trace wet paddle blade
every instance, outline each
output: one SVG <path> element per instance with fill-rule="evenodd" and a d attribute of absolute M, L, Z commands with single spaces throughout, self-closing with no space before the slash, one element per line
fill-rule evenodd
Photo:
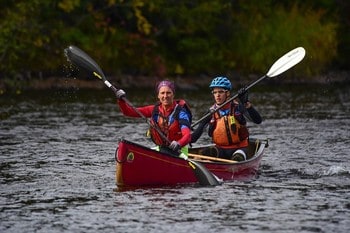
<path fill-rule="evenodd" d="M 306 53 L 305 49 L 303 47 L 299 47 L 290 51 L 277 60 L 271 67 L 266 76 L 271 77 L 277 76 L 278 75 L 286 71 L 300 62 L 304 57 Z"/>
<path fill-rule="evenodd" d="M 216 186 L 221 184 L 222 182 L 222 181 L 201 164 L 197 162 L 192 160 L 188 160 L 189 165 L 192 167 L 195 174 L 201 186 Z"/>
<path fill-rule="evenodd" d="M 110 88 L 114 88 L 112 84 L 107 80 L 102 70 L 96 62 L 88 55 L 83 51 L 75 46 L 72 45 L 70 46 L 64 50 L 64 52 L 69 61 L 78 67 L 82 68 L 89 72 L 90 73 L 95 77 L 103 81 L 106 86 Z"/>
<path fill-rule="evenodd" d="M 65 55 L 71 63 L 78 67 L 82 68 L 96 77 L 103 80 L 106 80 L 105 76 L 98 64 L 88 55 L 83 51 L 75 46 L 71 45 L 64 50 Z"/>

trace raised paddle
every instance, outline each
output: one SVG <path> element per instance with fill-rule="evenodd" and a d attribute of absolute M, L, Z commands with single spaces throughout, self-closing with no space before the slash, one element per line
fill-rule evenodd
<path fill-rule="evenodd" d="M 281 57 L 272 65 L 267 74 L 266 74 L 257 80 L 246 87 L 246 91 L 252 87 L 266 78 L 269 78 L 274 77 L 286 71 L 297 64 L 304 58 L 305 54 L 306 53 L 304 48 L 303 47 L 299 47 L 290 51 Z M 192 128 L 208 117 L 212 114 L 220 109 L 228 103 L 238 97 L 238 94 L 235 94 L 235 95 L 228 99 L 223 103 L 220 105 L 215 109 L 210 109 L 210 111 L 190 126 L 192 127 Z"/>
<path fill-rule="evenodd" d="M 88 55 L 80 49 L 76 47 L 71 45 L 64 50 L 66 56 L 72 64 L 84 69 L 89 72 L 94 76 L 99 79 L 103 81 L 106 86 L 110 88 L 115 92 L 117 91 L 117 88 L 112 85 L 106 78 L 104 74 L 98 64 Z M 193 170 L 198 180 L 201 185 L 209 186 L 213 186 L 221 184 L 221 181 L 212 173 L 204 166 L 200 163 L 187 158 L 185 159 Z M 126 97 L 122 97 L 125 102 L 134 109 L 137 114 L 144 119 L 149 126 L 154 128 L 165 140 L 169 142 L 169 140 L 157 127 L 153 126 L 143 114 L 126 99 Z"/>

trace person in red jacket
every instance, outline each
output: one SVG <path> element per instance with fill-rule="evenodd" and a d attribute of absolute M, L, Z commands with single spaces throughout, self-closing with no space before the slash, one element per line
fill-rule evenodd
<path fill-rule="evenodd" d="M 150 118 L 150 135 L 154 143 L 159 146 L 156 148 L 163 152 L 170 152 L 184 158 L 188 153 L 188 145 L 191 140 L 191 132 L 192 114 L 184 99 L 175 100 L 175 87 L 174 83 L 168 80 L 164 80 L 157 84 L 156 89 L 157 97 L 159 101 L 154 105 L 149 105 L 141 107 L 137 107 L 138 112 L 123 99 L 126 95 L 124 90 L 120 89 L 116 92 L 117 102 L 121 111 L 125 116 L 134 117 L 143 117 Z"/>
<path fill-rule="evenodd" d="M 192 142 L 196 142 L 203 132 L 204 128 L 209 125 L 208 135 L 211 137 L 217 148 L 217 157 L 239 161 L 246 160 L 246 156 L 248 147 L 248 141 L 249 133 L 246 125 L 247 123 L 246 118 L 257 124 L 261 123 L 262 119 L 259 113 L 257 112 L 248 99 L 248 92 L 245 88 L 241 88 L 238 92 L 238 98 L 231 101 L 224 106 L 213 113 L 203 120 L 194 131 L 192 134 Z M 227 77 L 220 76 L 213 79 L 209 87 L 210 88 L 215 102 L 211 109 L 215 110 L 217 107 L 222 105 L 226 100 L 230 98 L 230 92 L 232 89 L 231 83 Z"/>

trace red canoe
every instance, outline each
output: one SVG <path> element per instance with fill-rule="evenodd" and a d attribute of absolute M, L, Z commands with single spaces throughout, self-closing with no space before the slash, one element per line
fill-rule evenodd
<path fill-rule="evenodd" d="M 116 163 L 116 182 L 118 187 L 139 186 L 163 186 L 183 184 L 197 184 L 198 180 L 193 171 L 188 161 L 168 154 L 162 153 L 141 145 L 125 140 L 120 141 L 115 155 Z M 244 181 L 252 179 L 256 176 L 264 151 L 268 144 L 266 140 L 255 140 L 251 139 L 249 145 L 248 160 L 241 162 L 221 159 L 210 156 L 210 152 L 213 148 L 213 145 L 189 148 L 189 158 L 200 163 L 216 176 L 224 181 L 231 181 L 235 180 Z"/>

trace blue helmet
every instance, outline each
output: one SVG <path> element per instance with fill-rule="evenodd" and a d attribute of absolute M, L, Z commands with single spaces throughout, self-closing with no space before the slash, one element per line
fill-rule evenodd
<path fill-rule="evenodd" d="M 221 88 L 225 89 L 230 91 L 232 88 L 232 87 L 231 83 L 227 77 L 221 76 L 219 77 L 217 77 L 213 79 L 209 87 L 212 88 L 218 87 Z"/>

